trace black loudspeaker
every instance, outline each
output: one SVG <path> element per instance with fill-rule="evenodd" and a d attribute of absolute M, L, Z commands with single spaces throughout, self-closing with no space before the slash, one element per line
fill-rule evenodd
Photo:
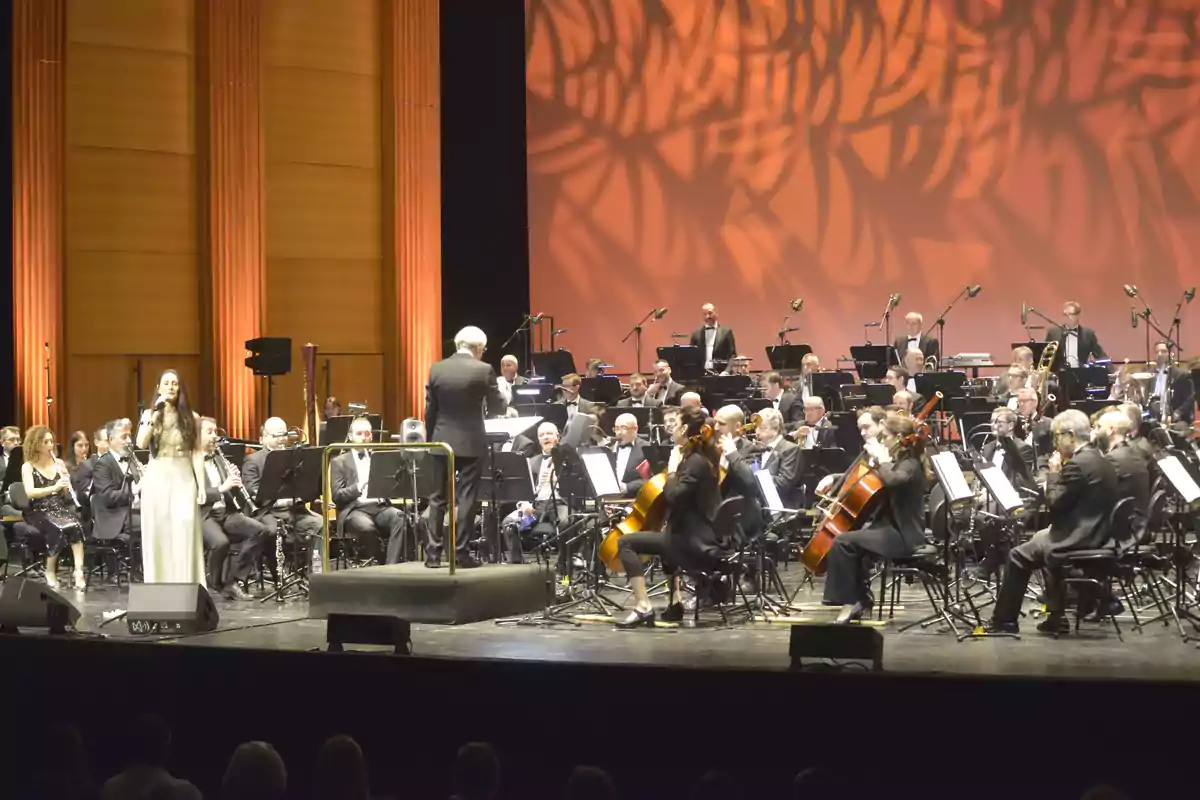
<path fill-rule="evenodd" d="M 52 633 L 63 633 L 68 626 L 74 626 L 81 612 L 70 602 L 57 592 L 44 584 L 21 578 L 14 577 L 0 584 L 0 632 L 17 633 L 20 627 L 37 628 L 49 628 Z"/>
<path fill-rule="evenodd" d="M 287 375 L 291 370 L 292 339 L 284 337 L 262 337 L 245 341 L 244 346 L 252 354 L 244 360 L 245 365 L 253 370 L 254 375 L 267 376 Z"/>
<path fill-rule="evenodd" d="M 796 624 L 791 627 L 789 653 L 793 670 L 804 668 L 801 658 L 826 659 L 833 661 L 870 661 L 874 671 L 882 670 L 883 644 L 883 634 L 875 628 L 856 624 Z"/>
<path fill-rule="evenodd" d="M 181 583 L 135 583 L 130 585 L 126 619 L 129 631 L 134 634 L 189 634 L 209 632 L 217 627 L 219 620 L 218 612 L 207 590 L 199 584 Z"/>

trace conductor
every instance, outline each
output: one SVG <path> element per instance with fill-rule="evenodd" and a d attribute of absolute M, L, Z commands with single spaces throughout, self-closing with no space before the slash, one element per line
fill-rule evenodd
<path fill-rule="evenodd" d="M 475 568 L 480 564 L 469 555 L 470 526 L 473 522 L 478 505 L 478 490 L 483 458 L 488 447 L 484 423 L 485 416 L 504 416 L 506 404 L 500 391 L 494 369 L 481 360 L 486 348 L 486 335 L 477 327 L 467 326 L 455 335 L 456 354 L 432 364 L 426 390 L 425 424 L 430 433 L 430 440 L 447 444 L 453 449 L 457 474 L 455 486 L 456 510 L 456 563 L 459 568 Z M 425 567 L 438 568 L 443 548 L 446 501 L 444 494 L 446 461 L 435 459 L 438 490 L 430 496 L 430 515 L 425 552 Z"/>

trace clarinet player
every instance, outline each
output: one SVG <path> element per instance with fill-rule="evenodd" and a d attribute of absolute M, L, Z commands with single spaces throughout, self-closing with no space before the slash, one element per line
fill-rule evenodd
<path fill-rule="evenodd" d="M 251 595 L 242 589 L 241 582 L 250 576 L 267 543 L 268 528 L 263 523 L 232 506 L 230 493 L 238 490 L 245 491 L 237 468 L 225 460 L 218 452 L 218 428 L 216 420 L 210 417 L 201 417 L 201 446 L 204 454 L 205 500 L 200 508 L 204 546 L 208 554 L 209 591 L 231 600 L 247 600 Z M 227 571 L 226 566 L 232 542 L 242 543 Z"/>

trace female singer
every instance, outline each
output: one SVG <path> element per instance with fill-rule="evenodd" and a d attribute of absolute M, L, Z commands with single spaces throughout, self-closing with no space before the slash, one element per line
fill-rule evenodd
<path fill-rule="evenodd" d="M 924 541 L 924 500 L 927 474 L 919 444 L 906 444 L 903 438 L 913 436 L 917 425 L 910 416 L 892 412 L 884 419 L 879 440 L 866 442 L 864 448 L 874 462 L 886 493 L 886 500 L 864 527 L 839 535 L 826 557 L 827 572 L 824 589 L 823 604 L 843 606 L 836 622 L 842 623 L 860 619 L 871 606 L 868 584 L 868 573 L 864 563 L 871 554 L 887 558 L 905 557 L 915 551 Z"/>
<path fill-rule="evenodd" d="M 618 554 L 636 600 L 634 609 L 627 618 L 617 623 L 617 627 L 626 628 L 654 624 L 655 614 L 648 598 L 641 555 L 659 554 L 669 581 L 669 604 L 661 617 L 668 622 L 683 619 L 683 605 L 679 596 L 677 569 L 681 566 L 703 567 L 711 563 L 717 544 L 712 525 L 720 502 L 719 472 L 720 454 L 715 433 L 701 410 L 690 406 L 679 411 L 673 434 L 682 455 L 677 467 L 668 477 L 664 491 L 668 514 L 665 530 L 627 534 L 619 540 Z"/>
<path fill-rule="evenodd" d="M 198 445 L 199 416 L 191 410 L 185 387 L 174 369 L 162 373 L 158 385 L 158 397 L 153 407 L 143 413 L 136 438 L 137 448 L 150 450 L 151 460 L 144 472 L 140 484 L 144 582 L 149 583 L 205 583 L 201 518 L 197 508 L 205 501 L 203 469 L 203 451 Z"/>
<path fill-rule="evenodd" d="M 84 568 L 84 532 L 81 520 L 75 510 L 71 485 L 66 465 L 54 455 L 54 436 L 46 426 L 33 426 L 27 432 L 23 447 L 25 462 L 21 467 L 23 485 L 30 503 L 24 511 L 24 522 L 38 530 L 44 540 L 46 549 L 45 568 L 46 583 L 52 588 L 59 588 L 57 573 L 58 558 L 65 544 L 70 544 L 74 562 L 74 587 L 80 590 L 86 588 Z"/>

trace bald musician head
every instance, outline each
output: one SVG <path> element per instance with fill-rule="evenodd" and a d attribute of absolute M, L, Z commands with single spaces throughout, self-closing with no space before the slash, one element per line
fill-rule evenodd
<path fill-rule="evenodd" d="M 717 326 L 718 322 L 718 313 L 714 304 L 710 303 L 706 303 L 701 308 L 705 327 L 706 326 Z"/>
<path fill-rule="evenodd" d="M 717 431 L 720 436 L 729 435 L 736 439 L 741 435 L 741 427 L 744 421 L 744 413 L 738 405 L 727 405 L 718 409 L 715 415 L 715 420 Z"/>
<path fill-rule="evenodd" d="M 544 422 L 539 425 L 537 432 L 538 441 L 543 455 L 549 455 L 551 451 L 559 442 L 559 430 L 556 424 L 552 422 Z"/>
<path fill-rule="evenodd" d="M 1013 348 L 1011 363 L 1022 367 L 1027 373 L 1032 372 L 1034 368 L 1033 355 L 1032 349 L 1027 346 L 1023 345 Z"/>
<path fill-rule="evenodd" d="M 906 332 L 909 337 L 919 337 L 922 332 L 924 320 L 922 314 L 915 312 L 910 312 L 905 315 L 905 326 Z"/>
<path fill-rule="evenodd" d="M 693 392 L 685 392 L 680 397 L 680 403 L 681 407 L 685 408 L 690 406 L 698 409 L 702 409 L 702 400 L 700 394 Z"/>
<path fill-rule="evenodd" d="M 270 451 L 280 449 L 286 445 L 287 437 L 287 426 L 283 419 L 278 417 L 271 417 L 262 425 L 260 440 L 266 450 Z"/>
<path fill-rule="evenodd" d="M 638 423 L 637 419 L 634 415 L 627 413 L 622 413 L 614 421 L 613 429 L 614 437 L 618 445 L 630 445 L 634 443 L 637 437 L 638 431 Z"/>
<path fill-rule="evenodd" d="M 517 376 L 518 368 L 518 361 L 515 355 L 507 354 L 502 357 L 500 364 L 501 374 L 510 384 L 514 381 Z"/>
<path fill-rule="evenodd" d="M 803 357 L 801 367 L 802 376 L 812 373 L 820 371 L 820 366 L 819 357 L 814 353 L 810 352 Z"/>

